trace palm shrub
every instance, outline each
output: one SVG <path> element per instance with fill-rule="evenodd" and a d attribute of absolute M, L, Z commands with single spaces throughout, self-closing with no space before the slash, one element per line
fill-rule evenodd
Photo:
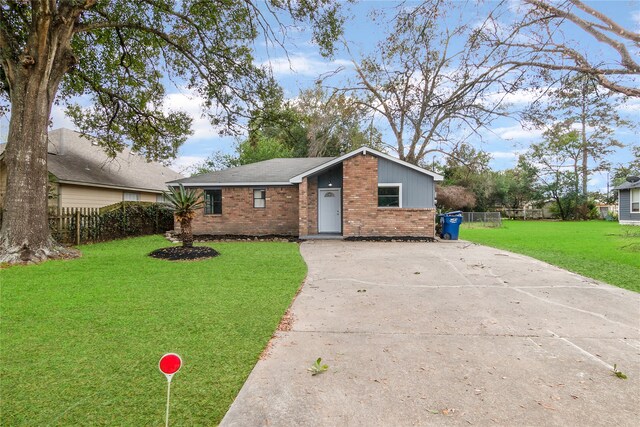
<path fill-rule="evenodd" d="M 193 236 L 191 223 L 196 214 L 196 210 L 203 207 L 204 203 L 202 193 L 192 189 L 185 189 L 181 183 L 178 187 L 169 187 L 169 191 L 163 193 L 166 201 L 172 206 L 176 220 L 180 222 L 181 230 L 181 236 L 183 247 L 193 247 Z"/>

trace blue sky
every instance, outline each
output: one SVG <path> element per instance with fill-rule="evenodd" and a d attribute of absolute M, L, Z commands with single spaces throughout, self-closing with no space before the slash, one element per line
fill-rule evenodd
<path fill-rule="evenodd" d="M 321 74 L 343 67 L 343 72 L 332 78 L 331 84 L 337 86 L 347 81 L 352 75 L 350 57 L 343 48 L 331 59 L 322 58 L 310 40 L 311 34 L 309 28 L 292 28 L 288 31 L 287 52 L 267 46 L 264 40 L 258 40 L 255 47 L 257 62 L 269 62 L 277 80 L 284 89 L 287 97 L 296 97 L 300 90 L 311 87 Z M 181 171 L 202 160 L 215 151 L 232 152 L 234 138 L 219 136 L 217 131 L 200 114 L 198 99 L 193 97 L 186 91 L 170 87 L 166 105 L 171 108 L 185 110 L 194 117 L 194 135 L 181 147 L 178 158 L 173 165 L 174 169 Z M 489 130 L 483 132 L 483 142 L 478 138 L 469 141 L 493 155 L 492 167 L 499 169 L 511 168 L 515 163 L 518 154 L 526 150 L 529 144 L 539 140 L 541 132 L 523 129 L 515 118 L 504 118 L 495 121 Z M 362 1 L 353 5 L 347 5 L 344 37 L 354 57 L 371 52 L 379 40 L 385 36 L 385 30 L 372 23 L 370 13 L 376 9 L 392 13 L 400 2 L 388 1 Z M 640 32 L 640 0 L 587 2 L 593 7 L 603 12 L 629 29 Z M 495 4 L 490 2 L 484 4 L 484 9 L 476 7 L 475 1 L 464 1 L 464 20 L 472 21 Z M 635 99 L 624 106 L 620 112 L 629 120 L 640 123 L 640 99 Z M 626 145 L 640 144 L 639 130 L 618 129 L 615 136 Z M 74 127 L 65 116 L 62 108 L 56 105 L 52 114 L 53 127 Z M 523 92 L 511 96 L 512 111 L 523 108 L 532 96 Z M 614 164 L 628 162 L 631 157 L 628 147 L 616 152 L 610 159 Z M 606 188 L 606 175 L 594 174 L 590 183 L 591 190 Z M 588 45 L 595 50 L 599 47 L 592 38 L 578 31 L 573 33 L 580 43 Z M 8 125 L 6 118 L 0 120 L 0 138 L 5 139 Z M 517 8 L 518 0 L 510 0 L 512 7 Z M 403 5 L 411 5 L 410 1 Z"/>

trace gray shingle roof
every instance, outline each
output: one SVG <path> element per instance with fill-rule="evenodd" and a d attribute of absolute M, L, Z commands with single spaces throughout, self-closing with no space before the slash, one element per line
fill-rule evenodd
<path fill-rule="evenodd" d="M 133 154 L 126 148 L 113 159 L 109 158 L 101 147 L 92 144 L 89 139 L 82 137 L 80 133 L 67 129 L 57 129 L 49 132 L 48 163 L 48 169 L 59 181 L 93 185 L 115 187 L 156 192 L 166 190 L 166 182 L 181 178 L 180 174 L 156 162 L 147 162 L 143 156 Z"/>
<path fill-rule="evenodd" d="M 196 185 L 196 184 L 213 185 L 246 184 L 288 184 L 291 178 L 323 164 L 332 160 L 335 157 L 316 157 L 314 158 L 278 158 L 250 164 L 182 179 L 171 182 L 173 184 Z"/>
<path fill-rule="evenodd" d="M 166 190 L 166 182 L 181 178 L 180 174 L 156 162 L 148 162 L 143 156 L 132 154 L 130 150 L 126 148 L 113 159 L 109 158 L 100 146 L 92 145 L 91 141 L 74 131 L 67 129 L 57 129 L 49 133 L 49 144 L 48 169 L 58 180 L 145 190 L 158 191 Z"/>
<path fill-rule="evenodd" d="M 613 190 L 620 190 L 636 188 L 640 188 L 640 181 L 634 182 L 629 182 L 627 181 L 613 188 Z"/>

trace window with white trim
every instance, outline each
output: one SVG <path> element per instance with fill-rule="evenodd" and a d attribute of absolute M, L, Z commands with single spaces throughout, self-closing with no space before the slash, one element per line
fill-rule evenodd
<path fill-rule="evenodd" d="M 256 208 L 265 208 L 266 206 L 266 189 L 254 189 L 253 192 L 253 207 Z"/>
<path fill-rule="evenodd" d="M 630 192 L 630 198 L 631 210 L 629 210 L 633 213 L 640 213 L 640 188 L 635 188 L 637 189 L 631 189 Z"/>
<path fill-rule="evenodd" d="M 378 207 L 402 207 L 402 197 L 401 184 L 378 184 Z"/>
<path fill-rule="evenodd" d="M 123 201 L 140 201 L 140 193 L 130 192 L 124 192 L 123 195 Z"/>

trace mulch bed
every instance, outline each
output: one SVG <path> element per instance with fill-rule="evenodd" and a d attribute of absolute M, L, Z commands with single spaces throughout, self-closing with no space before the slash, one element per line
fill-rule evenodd
<path fill-rule="evenodd" d="M 173 261 L 191 261 L 211 258 L 220 255 L 217 251 L 209 247 L 203 246 L 186 247 L 178 246 L 173 247 L 167 247 L 155 250 L 148 255 L 151 257 Z"/>
<path fill-rule="evenodd" d="M 251 241 L 274 242 L 272 241 L 281 242 L 299 242 L 298 237 L 294 236 L 277 234 L 261 235 L 235 235 L 231 234 L 219 235 L 199 234 L 194 236 L 194 242 L 223 242 L 246 241 Z M 170 241 L 179 242 L 180 240 L 180 233 L 176 233 L 171 231 L 164 234 Z"/>
<path fill-rule="evenodd" d="M 388 237 L 383 236 L 356 236 L 352 237 L 347 237 L 342 240 L 347 241 L 363 241 L 386 242 L 435 242 L 435 239 L 430 237 L 403 236 Z"/>

